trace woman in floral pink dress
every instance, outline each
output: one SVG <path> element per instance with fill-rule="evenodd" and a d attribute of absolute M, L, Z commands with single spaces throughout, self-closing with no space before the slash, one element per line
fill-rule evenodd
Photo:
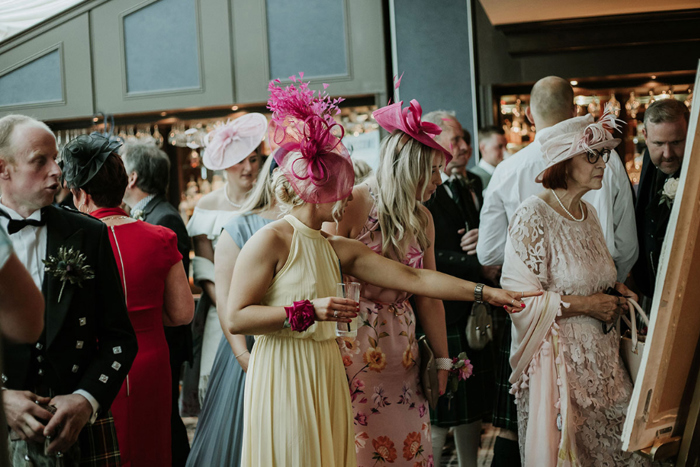
<path fill-rule="evenodd" d="M 433 466 L 433 461 L 428 404 L 420 389 L 418 344 L 415 334 L 417 314 L 438 358 L 448 358 L 443 305 L 441 301 L 423 297 L 416 297 L 417 309 L 415 314 L 409 302 L 410 294 L 398 290 L 384 289 L 368 283 L 362 283 L 360 306 L 363 313 L 356 338 L 338 338 L 349 383 L 353 408 L 356 447 L 359 467 L 379 466 L 387 464 L 403 466 Z M 375 111 L 374 117 L 381 126 L 392 133 L 382 144 L 380 163 L 376 178 L 356 187 L 343 220 L 328 230 L 336 230 L 338 235 L 357 239 L 379 254 L 412 267 L 436 269 L 433 249 L 434 229 L 431 214 L 421 203 L 429 199 L 441 182 L 440 173 L 442 166 L 451 156 L 431 138 L 441 130 L 436 125 L 420 122 L 421 110 L 419 103 L 413 100 L 410 106 L 402 111 L 400 102 Z M 439 371 L 440 389 L 444 393 L 448 371 Z"/>

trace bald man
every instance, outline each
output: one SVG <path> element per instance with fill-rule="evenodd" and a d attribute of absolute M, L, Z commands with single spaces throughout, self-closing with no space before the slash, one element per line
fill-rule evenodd
<path fill-rule="evenodd" d="M 524 200 L 543 191 L 542 185 L 535 182 L 535 178 L 546 166 L 538 137 L 540 131 L 575 116 L 574 93 L 568 81 L 556 76 L 541 78 L 532 88 L 530 104 L 526 112 L 529 120 L 535 125 L 537 132 L 533 143 L 498 165 L 484 194 L 484 203 L 480 216 L 479 241 L 476 248 L 479 262 L 487 266 L 502 265 L 503 261 L 509 222 L 517 208 Z M 632 191 L 629 180 L 620 157 L 613 151 L 605 172 L 602 189 L 588 192 L 583 198 L 594 206 L 598 215 L 608 248 L 616 264 L 619 282 L 624 282 L 638 257 L 638 248 Z M 520 461 L 517 443 L 517 425 L 516 412 L 513 399 L 509 392 L 510 319 L 505 315 L 506 324 L 500 337 L 500 354 L 501 362 L 498 366 L 496 399 L 493 424 L 503 429 L 494 446 L 494 458 L 492 466 L 519 465 Z"/>

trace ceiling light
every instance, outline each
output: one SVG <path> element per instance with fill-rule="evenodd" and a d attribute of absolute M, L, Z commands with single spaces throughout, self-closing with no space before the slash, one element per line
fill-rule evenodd
<path fill-rule="evenodd" d="M 237 111 L 238 110 L 238 106 L 235 105 L 231 107 L 232 112 L 233 111 Z"/>
<path fill-rule="evenodd" d="M 656 75 L 651 75 L 651 79 L 654 80 L 656 80 L 657 76 L 656 78 Z"/>
<path fill-rule="evenodd" d="M 570 81 L 570 83 L 573 87 L 574 86 L 578 85 L 578 81 L 574 80 Z"/>

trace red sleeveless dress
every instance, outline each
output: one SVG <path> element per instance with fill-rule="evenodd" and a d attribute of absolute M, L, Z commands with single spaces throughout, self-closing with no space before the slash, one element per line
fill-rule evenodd
<path fill-rule="evenodd" d="M 115 423 L 123 466 L 140 466 L 171 465 L 171 401 L 169 352 L 163 329 L 163 303 L 166 277 L 172 266 L 181 261 L 182 257 L 177 248 L 177 238 L 174 232 L 166 228 L 138 221 L 109 227 L 109 236 L 123 287 L 129 316 L 138 340 L 138 352 L 127 377 L 111 408 Z M 90 214 L 99 219 L 112 216 L 127 216 L 120 208 L 101 208 Z"/>

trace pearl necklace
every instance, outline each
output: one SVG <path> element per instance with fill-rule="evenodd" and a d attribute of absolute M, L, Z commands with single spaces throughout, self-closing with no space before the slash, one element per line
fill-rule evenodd
<path fill-rule="evenodd" d="M 241 208 L 241 205 L 233 202 L 229 197 L 228 192 L 227 194 L 228 181 L 224 186 L 224 193 L 226 201 L 234 207 L 239 208 Z"/>
<path fill-rule="evenodd" d="M 568 214 L 571 219 L 577 222 L 581 222 L 584 221 L 585 217 L 585 212 L 584 214 L 583 206 L 581 200 L 579 200 L 579 205 L 581 212 L 582 215 L 580 219 L 575 218 L 571 212 L 565 207 L 560 199 L 557 195 L 554 190 L 550 189 L 550 190 L 556 199 L 563 210 Z"/>

